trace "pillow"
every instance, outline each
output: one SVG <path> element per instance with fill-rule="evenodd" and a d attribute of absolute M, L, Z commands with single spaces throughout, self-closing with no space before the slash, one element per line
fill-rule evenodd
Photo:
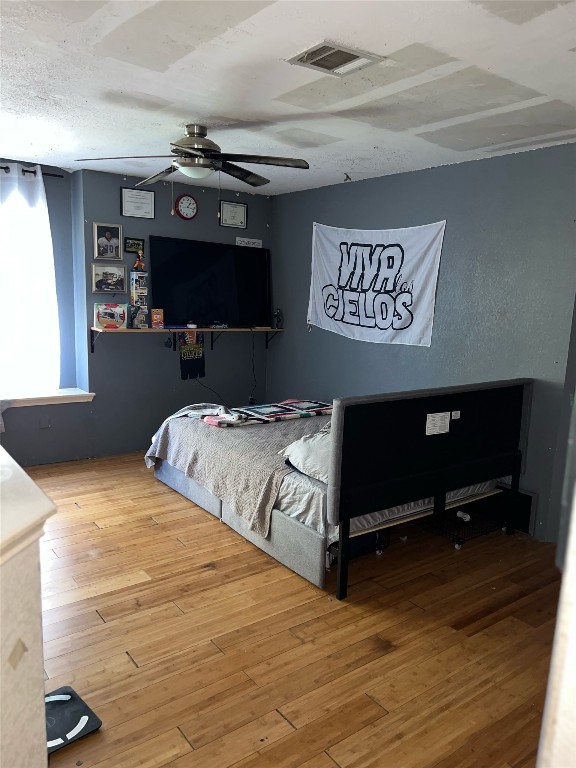
<path fill-rule="evenodd" d="M 330 432 L 321 432 L 310 435 L 306 435 L 290 444 L 278 453 L 287 459 L 289 463 L 302 473 L 322 482 L 328 483 L 328 471 L 330 458 L 331 442 Z"/>

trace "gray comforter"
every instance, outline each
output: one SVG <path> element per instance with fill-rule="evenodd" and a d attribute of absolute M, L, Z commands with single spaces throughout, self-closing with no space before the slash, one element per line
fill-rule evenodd
<path fill-rule="evenodd" d="M 198 419 L 187 418 L 184 412 L 181 417 L 172 418 L 164 422 L 152 440 L 152 444 L 146 455 L 146 466 L 152 467 L 158 459 L 165 460 L 233 508 L 249 525 L 251 530 L 264 537 L 268 535 L 271 512 L 282 479 L 291 470 L 277 452 L 304 435 L 316 433 L 330 420 L 330 416 L 316 416 L 260 425 L 244 426 L 240 428 L 220 428 L 209 425 Z"/>

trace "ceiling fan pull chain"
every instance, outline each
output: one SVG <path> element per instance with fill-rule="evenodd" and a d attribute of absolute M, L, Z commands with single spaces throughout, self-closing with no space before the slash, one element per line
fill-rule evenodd
<path fill-rule="evenodd" d="M 217 217 L 219 221 L 221 216 L 220 212 L 221 204 L 220 206 L 221 200 L 221 173 L 222 172 L 218 171 L 218 196 Z"/>
<path fill-rule="evenodd" d="M 170 214 L 173 216 L 175 215 L 174 200 L 174 187 L 173 189 L 174 183 L 172 179 L 170 183 L 171 185 L 171 198 L 172 202 L 171 206 L 171 210 Z"/>

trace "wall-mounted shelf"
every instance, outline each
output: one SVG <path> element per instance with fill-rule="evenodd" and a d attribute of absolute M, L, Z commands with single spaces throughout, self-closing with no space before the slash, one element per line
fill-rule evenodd
<path fill-rule="evenodd" d="M 252 333 L 265 333 L 265 346 L 267 350 L 270 342 L 276 334 L 285 330 L 269 327 L 239 328 L 219 328 L 201 327 L 194 329 L 190 329 L 186 327 L 171 328 L 134 328 L 104 329 L 92 326 L 90 329 L 90 343 L 91 353 L 94 353 L 95 342 L 101 333 L 110 334 L 126 333 L 130 334 L 141 333 L 165 333 L 172 334 L 172 348 L 175 352 L 177 348 L 177 338 L 178 334 L 188 331 L 196 331 L 210 334 L 210 348 L 213 349 L 216 341 L 222 333 L 235 332 Z"/>

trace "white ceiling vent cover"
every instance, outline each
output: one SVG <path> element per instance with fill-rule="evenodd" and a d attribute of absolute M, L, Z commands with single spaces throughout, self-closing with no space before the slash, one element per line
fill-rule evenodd
<path fill-rule="evenodd" d="M 356 50 L 325 41 L 288 60 L 288 63 L 306 67 L 329 74 L 341 77 L 380 62 L 384 58 L 362 51 Z"/>

